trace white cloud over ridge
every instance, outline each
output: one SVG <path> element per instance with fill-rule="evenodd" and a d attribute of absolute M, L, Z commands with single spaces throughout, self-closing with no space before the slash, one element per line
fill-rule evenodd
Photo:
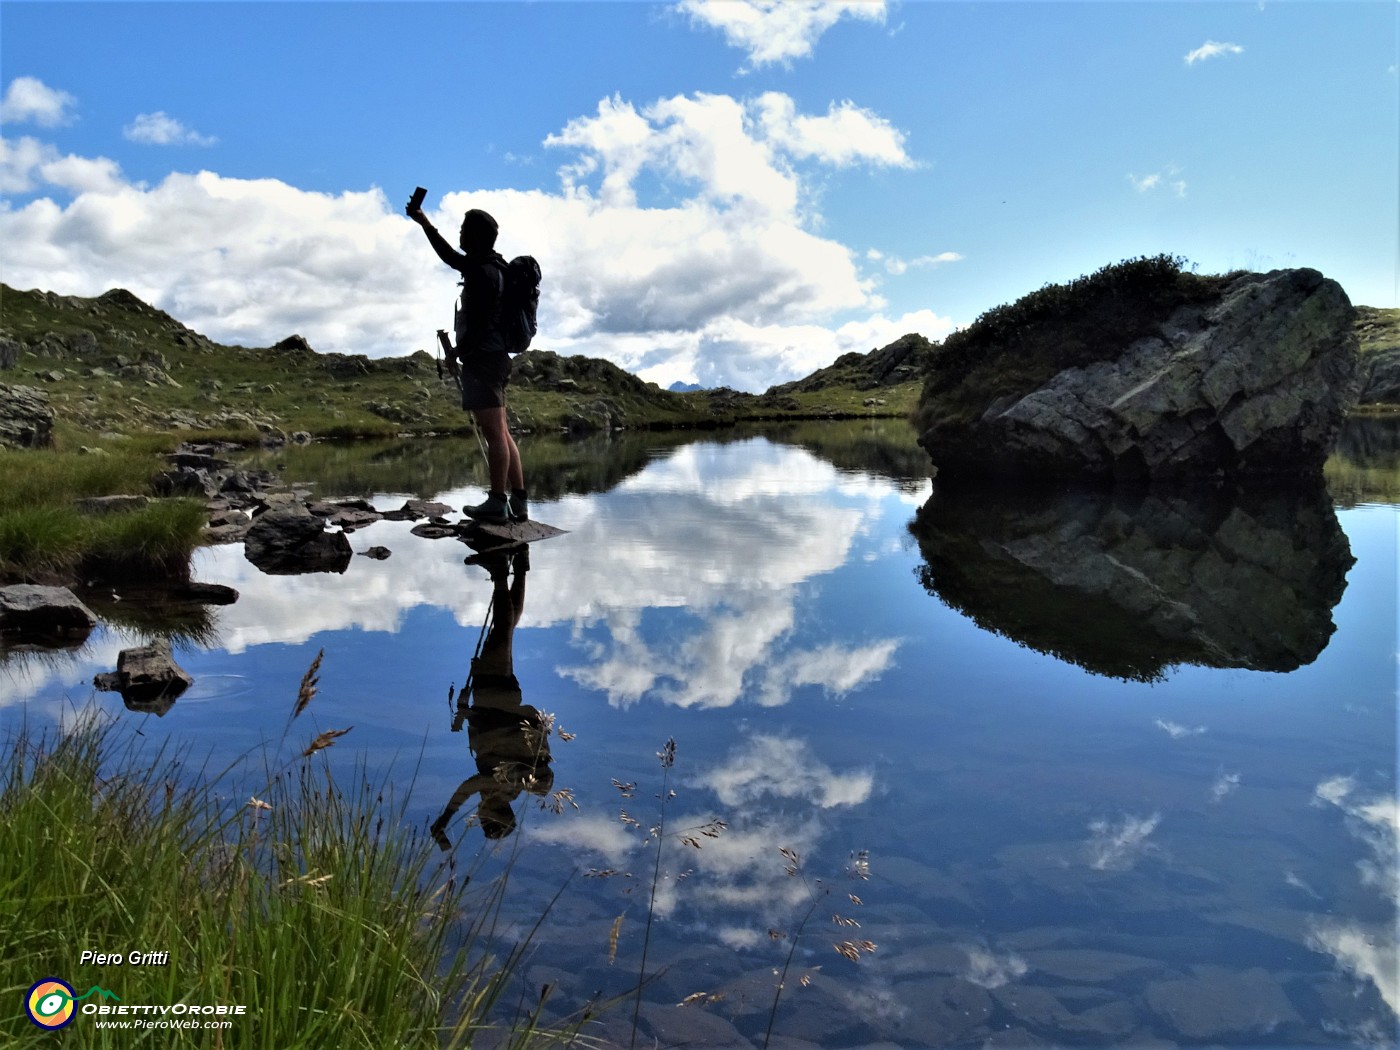
<path fill-rule="evenodd" d="M 677 7 L 694 22 L 721 30 L 728 44 L 748 52 L 748 60 L 742 72 L 773 64 L 790 65 L 792 60 L 809 56 L 820 36 L 845 16 L 883 24 L 886 12 L 885 0 L 681 0 Z"/>
<path fill-rule="evenodd" d="M 450 233 L 466 208 L 483 207 L 502 219 L 502 250 L 535 254 L 545 268 L 539 347 L 605 358 L 662 385 L 681 380 L 756 391 L 807 374 L 850 350 L 869 350 L 913 330 L 935 338 L 952 330 L 951 321 L 926 310 L 893 318 L 853 250 L 818 233 L 809 173 L 815 167 L 911 167 L 902 134 L 882 118 L 847 101 L 804 115 L 786 95 L 771 92 L 752 100 L 704 94 L 666 98 L 640 108 L 615 96 L 544 141 L 574 156 L 561 166 L 559 191 L 476 190 L 448 193 L 431 217 Z M 2 276 L 7 283 L 83 296 L 124 286 L 216 341 L 267 346 L 296 331 L 319 350 L 396 357 L 431 345 L 432 331 L 445 325 L 455 294 L 454 275 L 435 260 L 419 232 L 380 189 L 332 194 L 305 191 L 275 179 L 234 179 L 209 171 L 170 174 L 154 185 L 131 181 L 111 158 L 64 156 L 50 144 L 26 136 L 0 145 L 0 192 L 42 195 L 0 210 L 0 234 L 9 246 Z M 154 143 L 210 142 L 159 112 L 127 132 Z M 669 187 L 662 201 L 644 201 L 639 185 Z"/>

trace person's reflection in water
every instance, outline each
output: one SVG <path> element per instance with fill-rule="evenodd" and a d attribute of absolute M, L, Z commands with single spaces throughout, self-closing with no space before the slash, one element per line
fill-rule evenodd
<path fill-rule="evenodd" d="M 430 829 L 443 851 L 452 848 L 444 829 L 472 795 L 478 795 L 476 818 L 487 839 L 501 839 L 517 827 L 512 803 L 524 792 L 545 797 L 553 785 L 547 726 L 537 708 L 522 703 L 522 691 L 513 666 L 513 634 L 523 608 L 529 548 L 521 546 L 510 553 L 486 551 L 469 559 L 489 570 L 493 587 L 489 625 L 478 654 L 472 658 L 470 678 L 458 698 L 453 731 L 467 723 L 469 746 L 475 758 L 477 773 L 462 782 Z"/>

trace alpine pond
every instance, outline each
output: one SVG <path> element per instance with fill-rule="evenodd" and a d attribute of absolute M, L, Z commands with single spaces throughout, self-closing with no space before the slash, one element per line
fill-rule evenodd
<path fill-rule="evenodd" d="M 77 653 L 6 654 L 2 723 L 64 724 L 96 707 L 153 751 L 167 742 L 257 783 L 308 664 L 323 650 L 313 730 L 354 728 L 316 758 L 342 770 L 364 762 L 407 789 L 428 848 L 484 856 L 485 874 L 509 868 L 505 937 L 524 939 L 543 913 L 517 977 L 526 999 L 551 986 L 550 1011 L 621 997 L 584 1030 L 618 1045 L 783 1046 L 1394 1046 L 1400 997 L 1396 963 L 1396 448 L 1394 425 L 1371 423 L 1328 468 L 1333 492 L 1283 501 L 1255 492 L 1200 501 L 1015 491 L 994 496 L 935 491 L 913 436 L 898 424 L 853 424 L 694 440 L 632 434 L 575 446 L 530 440 L 535 517 L 568 531 L 510 559 L 477 558 L 455 539 L 413 536 L 411 521 L 381 521 L 348 536 L 356 553 L 344 573 L 264 576 L 234 543 L 201 551 L 195 576 L 241 593 L 175 639 L 175 657 L 195 683 L 161 714 L 133 712 L 89 683 L 153 630 L 105 622 Z M 473 496 L 474 447 L 445 442 L 279 451 L 270 466 L 324 498 L 363 497 L 382 510 L 419 496 L 459 507 Z M 517 693 L 502 698 L 467 677 L 505 610 Z M 524 720 L 553 734 L 529 764 L 505 752 L 499 777 L 482 772 Z M 470 720 L 471 705 L 529 715 Z"/>

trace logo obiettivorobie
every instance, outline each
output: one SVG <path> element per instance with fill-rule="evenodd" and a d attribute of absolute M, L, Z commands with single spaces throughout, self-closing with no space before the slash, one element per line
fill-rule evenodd
<path fill-rule="evenodd" d="M 103 998 L 119 999 L 114 993 L 94 985 L 83 996 L 76 996 L 73 987 L 66 982 L 56 978 L 46 978 L 35 983 L 26 994 L 25 1003 L 26 1014 L 35 1025 L 45 1029 L 56 1029 L 64 1027 L 72 1021 L 76 1011 L 74 1003 L 96 992 Z"/>
<path fill-rule="evenodd" d="M 30 1020 L 41 1028 L 52 1029 L 62 1028 L 71 1022 L 75 1013 L 75 991 L 69 984 L 56 978 L 46 978 L 34 984 L 26 995 L 25 1010 Z"/>

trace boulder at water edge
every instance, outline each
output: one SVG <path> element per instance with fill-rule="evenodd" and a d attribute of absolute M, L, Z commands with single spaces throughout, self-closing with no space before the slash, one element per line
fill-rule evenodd
<path fill-rule="evenodd" d="M 1316 476 L 1333 445 L 1346 412 L 1355 404 L 1360 383 L 1353 308 L 1341 286 L 1311 268 L 1207 278 L 1173 271 L 1154 259 L 1159 271 L 1117 282 L 1113 267 L 1065 288 L 1051 287 L 988 315 L 964 333 L 955 333 L 935 355 L 917 413 L 921 442 L 944 478 L 1001 476 L 1123 479 L 1187 479 Z"/>
<path fill-rule="evenodd" d="M 67 588 L 26 584 L 16 584 L 0 587 L 0 633 L 25 641 L 46 641 L 52 644 L 77 644 L 85 640 L 98 621 L 92 611 Z"/>
<path fill-rule="evenodd" d="M 317 572 L 344 573 L 352 558 L 350 542 L 343 532 L 327 532 L 322 519 L 313 515 L 301 504 L 291 504 L 279 509 L 268 511 L 258 516 L 248 530 L 245 539 L 245 557 L 266 574 L 287 575 Z"/>

